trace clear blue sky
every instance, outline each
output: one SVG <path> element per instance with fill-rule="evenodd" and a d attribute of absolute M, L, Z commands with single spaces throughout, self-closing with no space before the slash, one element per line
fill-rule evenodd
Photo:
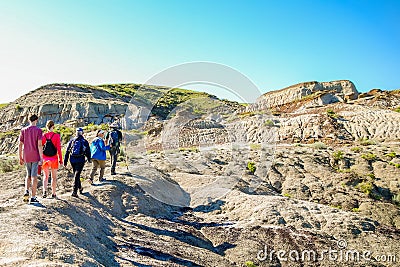
<path fill-rule="evenodd" d="M 173 65 L 195 61 L 207 61 L 220 63 L 232 67 L 250 78 L 259 88 L 261 92 L 278 89 L 303 81 L 327 81 L 341 79 L 348 79 L 354 82 L 359 91 L 366 91 L 373 88 L 392 89 L 400 88 L 400 1 L 345 0 L 339 1 L 320 0 L 246 1 L 218 0 L 146 1 L 56 0 L 1 0 L 0 5 L 0 86 L 1 92 L 0 103 L 11 101 L 25 93 L 44 84 L 58 82 L 85 83 L 92 84 L 134 82 L 144 82 L 155 74 Z M 220 97 L 231 98 L 223 92 L 217 92 Z"/>

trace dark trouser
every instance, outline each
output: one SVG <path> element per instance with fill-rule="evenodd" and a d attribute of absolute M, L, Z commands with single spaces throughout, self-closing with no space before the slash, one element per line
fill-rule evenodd
<path fill-rule="evenodd" d="M 111 147 L 109 151 L 111 160 L 111 173 L 115 173 L 115 172 L 117 161 L 119 150 L 119 148 L 115 147 Z"/>
<path fill-rule="evenodd" d="M 83 169 L 85 163 L 84 162 L 80 162 L 78 163 L 71 163 L 73 169 L 74 175 L 74 185 L 73 190 L 75 193 L 82 187 L 81 185 L 80 176 Z"/>

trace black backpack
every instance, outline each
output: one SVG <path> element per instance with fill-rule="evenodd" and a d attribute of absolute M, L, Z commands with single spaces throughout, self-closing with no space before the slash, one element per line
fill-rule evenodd
<path fill-rule="evenodd" d="M 112 140 L 111 145 L 114 147 L 118 147 L 119 145 L 119 134 L 117 130 L 113 130 L 113 132 L 112 130 L 110 134 L 111 138 L 111 142 Z"/>
<path fill-rule="evenodd" d="M 46 136 L 46 143 L 44 144 L 43 153 L 45 155 L 51 157 L 56 155 L 57 153 L 57 149 L 53 143 L 51 139 L 52 139 L 55 133 L 54 132 L 50 139 L 49 140 Z"/>

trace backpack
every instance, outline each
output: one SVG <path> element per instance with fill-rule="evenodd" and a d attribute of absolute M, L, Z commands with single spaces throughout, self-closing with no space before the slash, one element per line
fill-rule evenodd
<path fill-rule="evenodd" d="M 55 133 L 54 132 L 50 139 L 49 140 L 46 136 L 46 143 L 44 145 L 43 150 L 43 154 L 50 157 L 55 156 L 57 153 L 57 149 L 53 143 L 51 139 L 52 139 Z"/>
<path fill-rule="evenodd" d="M 86 150 L 86 146 L 84 144 L 84 139 L 80 139 L 76 138 L 71 145 L 70 150 L 71 156 L 75 157 L 84 156 Z"/>
<path fill-rule="evenodd" d="M 114 147 L 118 147 L 119 145 L 119 135 L 117 130 L 113 130 L 113 132 L 112 130 L 110 134 L 111 138 L 111 142 L 112 140 L 111 145 Z"/>

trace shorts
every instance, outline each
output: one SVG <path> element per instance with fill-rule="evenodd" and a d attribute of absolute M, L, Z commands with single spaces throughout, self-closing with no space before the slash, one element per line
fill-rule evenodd
<path fill-rule="evenodd" d="M 59 167 L 58 159 L 56 158 L 57 159 L 52 159 L 44 160 L 43 163 L 42 168 L 44 169 L 48 169 L 57 170 Z"/>
<path fill-rule="evenodd" d="M 37 177 L 38 175 L 38 162 L 31 162 L 29 163 L 25 163 L 26 170 L 27 172 L 27 176 L 30 177 Z"/>

